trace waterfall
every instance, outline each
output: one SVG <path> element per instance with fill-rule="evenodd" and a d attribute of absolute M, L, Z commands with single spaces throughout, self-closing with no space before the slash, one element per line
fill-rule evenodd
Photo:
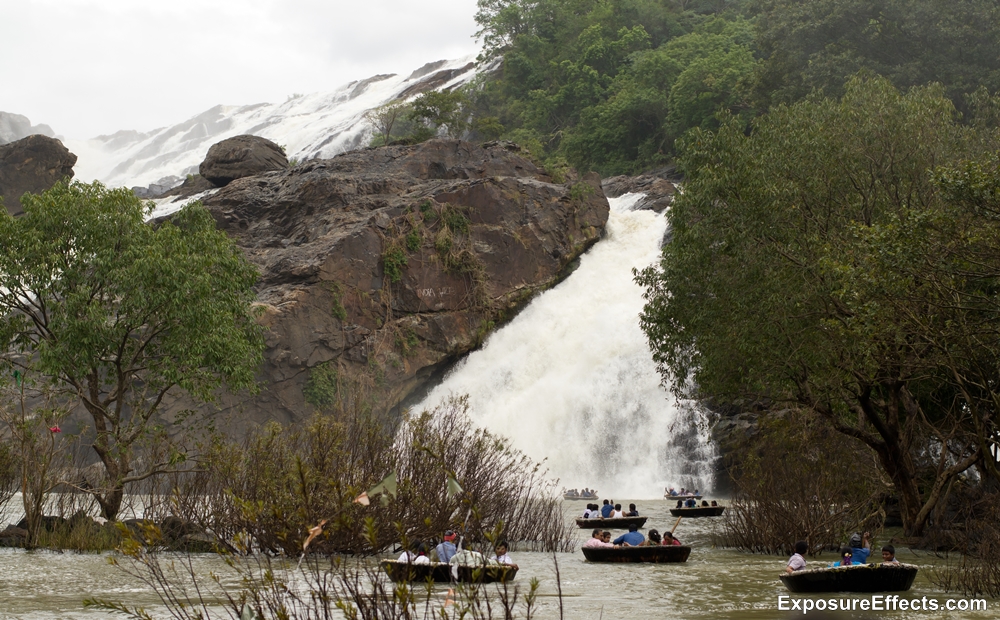
<path fill-rule="evenodd" d="M 632 270 L 655 263 L 667 225 L 665 216 L 651 211 L 632 211 L 642 194 L 627 194 L 612 200 L 606 237 L 581 257 L 579 268 L 557 286 L 533 299 L 511 322 L 491 335 L 482 347 L 460 362 L 415 410 L 433 407 L 451 395 L 468 394 L 472 419 L 481 426 L 510 439 L 512 445 L 537 461 L 544 459 L 550 474 L 568 488 L 596 487 L 601 497 L 632 499 L 662 497 L 665 485 L 704 489 L 710 486 L 715 454 L 693 403 L 680 403 L 663 388 L 638 318 L 643 306 L 642 288 L 633 282 Z"/>

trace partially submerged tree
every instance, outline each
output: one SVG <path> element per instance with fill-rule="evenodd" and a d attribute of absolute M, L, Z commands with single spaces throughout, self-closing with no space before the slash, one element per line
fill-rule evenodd
<path fill-rule="evenodd" d="M 16 218 L 0 213 L 0 336 L 0 348 L 15 366 L 46 378 L 82 408 L 90 418 L 93 450 L 103 465 L 106 481 L 92 491 L 106 519 L 114 519 L 121 508 L 125 485 L 163 472 L 185 457 L 174 449 L 155 461 L 136 463 L 134 447 L 156 430 L 158 409 L 168 391 L 177 388 L 200 400 L 211 400 L 217 388 L 254 388 L 255 372 L 262 358 L 263 338 L 252 307 L 257 272 L 199 203 L 191 204 L 158 226 L 145 222 L 151 209 L 127 189 L 107 189 L 100 184 L 60 183 L 44 194 L 23 196 L 24 216 Z"/>
<path fill-rule="evenodd" d="M 1000 251 L 995 224 L 942 193 L 932 176 L 933 168 L 987 152 L 989 135 L 958 123 L 953 106 L 939 87 L 917 88 L 903 96 L 884 79 L 854 78 L 841 101 L 825 100 L 780 107 L 758 120 L 748 137 L 741 122 L 727 120 L 717 132 L 693 131 L 685 141 L 682 162 L 688 175 L 684 193 L 670 210 L 674 236 L 659 267 L 647 269 L 637 279 L 647 287 L 647 303 L 641 319 L 662 373 L 689 396 L 768 398 L 806 408 L 873 451 L 899 494 L 905 533 L 918 536 L 957 476 L 989 458 L 986 439 L 997 417 L 995 368 L 1000 356 L 1000 339 L 975 335 L 999 333 L 1000 313 L 995 302 L 1000 271 L 992 267 Z"/>

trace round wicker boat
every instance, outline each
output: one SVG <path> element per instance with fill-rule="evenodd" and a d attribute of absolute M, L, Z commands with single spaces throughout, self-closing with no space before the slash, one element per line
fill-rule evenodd
<path fill-rule="evenodd" d="M 809 569 L 783 574 L 780 578 L 790 592 L 800 593 L 856 592 L 861 593 L 884 592 L 897 592 L 909 590 L 912 585 L 918 570 L 917 566 L 906 564 L 867 564 L 850 566 Z"/>
<path fill-rule="evenodd" d="M 608 529 L 627 529 L 634 524 L 638 528 L 642 528 L 649 517 L 624 517 L 620 518 L 599 518 L 593 519 L 577 518 L 576 523 L 580 529 L 585 529 L 601 528 Z"/>
<path fill-rule="evenodd" d="M 711 506 L 707 507 L 675 508 L 668 509 L 672 516 L 689 518 L 710 517 L 714 517 L 721 516 L 725 510 L 725 506 Z"/>
<path fill-rule="evenodd" d="M 431 581 L 441 583 L 456 581 L 466 583 L 483 583 L 508 582 L 514 579 L 518 571 L 518 566 L 492 564 L 484 566 L 455 566 L 445 563 L 414 564 L 392 560 L 382 560 L 380 566 L 393 582 Z"/>
<path fill-rule="evenodd" d="M 582 550 L 585 557 L 588 561 L 595 562 L 630 563 L 679 563 L 687 560 L 691 552 L 691 546 L 666 545 L 621 547 L 614 548 L 608 547 L 583 547 Z"/>

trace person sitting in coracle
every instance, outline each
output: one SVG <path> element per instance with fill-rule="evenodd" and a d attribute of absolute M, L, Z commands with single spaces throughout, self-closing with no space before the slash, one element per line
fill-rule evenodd
<path fill-rule="evenodd" d="M 586 509 L 582 517 L 586 519 L 596 518 L 600 518 L 600 513 L 598 508 L 596 504 L 587 504 Z"/>
<path fill-rule="evenodd" d="M 690 498 L 685 501 L 685 507 L 692 508 L 697 506 L 697 501 L 692 498 Z"/>
<path fill-rule="evenodd" d="M 624 516 L 631 517 L 635 517 L 639 516 L 636 506 L 636 504 L 632 503 L 629 506 L 629 511 Z"/>
<path fill-rule="evenodd" d="M 622 510 L 620 502 L 619 504 L 615 504 L 610 518 L 622 518 L 625 516 Z"/>
<path fill-rule="evenodd" d="M 608 499 L 603 500 L 603 505 L 600 510 L 601 514 L 601 517 L 605 518 L 609 518 L 614 508 Z"/>
<path fill-rule="evenodd" d="M 495 548 L 495 557 L 493 560 L 502 565 L 516 566 L 512 559 L 508 554 L 508 546 L 506 541 L 500 541 Z"/>
<path fill-rule="evenodd" d="M 428 548 L 425 543 L 421 542 L 417 548 L 417 557 L 413 560 L 413 564 L 430 564 L 431 561 L 427 554 Z"/>
<path fill-rule="evenodd" d="M 882 560 L 883 564 L 899 564 L 899 561 L 895 557 L 895 550 L 893 545 L 886 545 L 881 548 Z"/>
<path fill-rule="evenodd" d="M 835 567 L 857 565 L 862 565 L 865 563 L 856 561 L 852 558 L 852 552 L 851 548 L 846 546 L 841 548 L 840 553 L 841 560 L 832 564 L 831 566 Z"/>
<path fill-rule="evenodd" d="M 613 544 L 617 545 L 632 546 L 640 546 L 645 541 L 645 537 L 638 531 L 638 527 L 634 523 L 629 526 L 629 530 L 627 533 L 620 536 L 613 541 Z"/>
<path fill-rule="evenodd" d="M 791 573 L 795 571 L 806 569 L 806 561 L 803 554 L 807 553 L 808 549 L 808 544 L 804 541 L 797 541 L 794 546 L 794 553 L 789 560 L 786 566 L 786 572 Z"/>
<path fill-rule="evenodd" d="M 661 543 L 661 536 L 657 529 L 651 529 L 648 533 L 648 539 L 639 545 L 641 546 L 659 546 Z"/>
<path fill-rule="evenodd" d="M 430 564 L 430 559 L 426 556 L 427 548 L 425 544 L 421 542 L 422 543 L 412 543 L 410 549 L 404 550 L 397 560 L 397 561 L 402 563 L 423 564 Z"/>
<path fill-rule="evenodd" d="M 717 507 L 718 505 L 717 501 L 716 500 L 712 500 L 711 503 L 711 507 Z"/>
<path fill-rule="evenodd" d="M 661 545 L 666 546 L 672 546 L 670 545 L 679 546 L 683 544 L 677 539 L 674 536 L 671 532 L 665 531 L 662 535 L 662 540 Z"/>
<path fill-rule="evenodd" d="M 451 558 L 456 554 L 457 548 L 454 542 L 456 538 L 456 533 L 452 530 L 445 530 L 443 537 L 443 541 L 435 547 L 434 551 L 437 557 L 437 561 L 445 563 L 449 562 Z"/>
<path fill-rule="evenodd" d="M 684 503 L 683 500 L 677 500 L 677 503 L 676 508 L 683 508 Z"/>
<path fill-rule="evenodd" d="M 701 502 L 701 506 L 704 507 L 709 507 L 709 505 L 708 501 L 704 500 Z"/>
<path fill-rule="evenodd" d="M 856 532 L 850 538 L 849 543 L 852 553 L 852 558 L 862 564 L 866 563 L 871 551 L 871 546 L 869 541 L 870 533 L 865 531 L 863 536 Z"/>
<path fill-rule="evenodd" d="M 599 528 L 593 530 L 592 534 L 592 538 L 585 542 L 582 546 L 586 548 L 599 547 L 614 547 L 613 544 L 604 540 L 604 532 Z"/>

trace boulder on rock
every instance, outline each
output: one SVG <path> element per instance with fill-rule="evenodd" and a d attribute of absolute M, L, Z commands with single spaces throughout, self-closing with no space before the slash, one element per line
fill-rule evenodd
<path fill-rule="evenodd" d="M 221 141 L 210 148 L 204 160 L 199 167 L 199 174 L 219 188 L 225 186 L 234 180 L 267 172 L 281 170 L 288 167 L 288 161 L 281 147 L 268 139 L 251 135 L 241 135 Z"/>
<path fill-rule="evenodd" d="M 20 200 L 24 193 L 30 192 L 36 194 L 48 190 L 60 180 L 73 177 L 73 167 L 78 159 L 59 140 L 42 135 L 32 135 L 22 139 L 0 146 L 0 194 L 9 214 L 17 216 L 23 213 Z"/>

